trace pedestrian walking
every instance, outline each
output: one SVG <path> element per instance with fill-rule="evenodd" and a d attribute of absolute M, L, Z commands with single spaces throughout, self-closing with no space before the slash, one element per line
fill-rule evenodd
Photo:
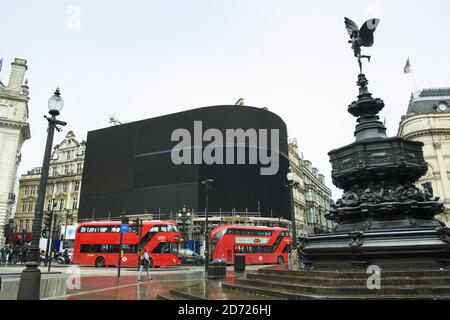
<path fill-rule="evenodd" d="M 152 279 L 149 272 L 150 262 L 150 258 L 148 252 L 146 248 L 143 248 L 145 249 L 141 252 L 140 259 L 140 264 L 137 282 L 141 282 L 141 275 L 143 270 L 145 270 L 147 274 L 148 281 L 151 281 Z"/>
<path fill-rule="evenodd" d="M 1 252 L 1 258 L 0 263 L 5 264 L 7 263 L 7 256 L 9 251 L 9 247 L 6 245 L 2 247 Z"/>
<path fill-rule="evenodd" d="M 24 244 L 21 249 L 21 258 L 20 260 L 22 265 L 23 264 L 26 262 L 26 258 L 28 251 L 28 246 L 25 244 Z"/>
<path fill-rule="evenodd" d="M 15 264 L 19 261 L 20 255 L 20 249 L 17 245 L 13 250 L 13 264 Z"/>
<path fill-rule="evenodd" d="M 8 254 L 7 261 L 8 259 L 8 264 L 12 264 L 13 260 L 13 252 L 12 248 L 8 248 Z"/>

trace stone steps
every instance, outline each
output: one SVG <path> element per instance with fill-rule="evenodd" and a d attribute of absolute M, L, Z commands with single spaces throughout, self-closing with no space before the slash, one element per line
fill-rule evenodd
<path fill-rule="evenodd" d="M 239 292 L 234 290 L 230 290 L 219 287 L 210 288 L 206 290 L 204 287 L 190 287 L 186 288 L 174 289 L 170 290 L 169 294 L 158 294 L 157 297 L 158 300 L 277 300 L 283 298 L 272 297 L 261 295 L 250 294 L 245 292 Z M 205 296 L 205 291 L 207 292 Z"/>
<path fill-rule="evenodd" d="M 256 279 L 244 278 L 246 279 L 237 279 L 235 284 L 257 287 L 271 288 L 276 290 L 293 292 L 308 295 L 325 296 L 329 295 L 352 296 L 362 295 L 387 296 L 385 297 L 396 295 L 427 295 L 431 296 L 442 295 L 450 295 L 450 286 L 432 286 L 428 285 L 402 286 L 395 286 L 381 285 L 381 289 L 375 289 L 371 290 L 364 286 L 322 286 L 315 284 L 308 284 L 280 281 L 270 281 L 264 278 Z"/>
<path fill-rule="evenodd" d="M 224 283 L 223 287 L 229 290 L 235 290 L 241 292 L 246 292 L 252 294 L 264 295 L 268 297 L 272 297 L 280 299 L 297 300 L 328 299 L 326 300 L 377 300 L 381 299 L 398 300 L 450 300 L 450 295 L 428 296 L 430 295 L 393 295 L 388 297 L 375 295 L 330 295 L 332 294 L 323 295 L 305 294 L 287 291 L 283 291 L 268 287 L 237 284 Z"/>
<path fill-rule="evenodd" d="M 339 271 L 327 270 L 303 270 L 293 271 L 279 268 L 263 268 L 258 270 L 259 273 L 266 274 L 270 274 L 287 275 L 300 278 L 327 278 L 334 279 L 332 278 L 347 279 L 368 279 L 369 274 L 364 271 L 354 270 Z M 450 277 L 450 270 L 413 270 L 397 271 L 381 270 L 381 275 L 383 279 L 392 278 L 396 278 L 407 277 L 411 278 L 432 277 Z"/>
<path fill-rule="evenodd" d="M 249 279 L 275 281 L 282 282 L 308 284 L 312 284 L 322 286 L 351 286 L 358 287 L 356 286 L 366 287 L 369 274 L 366 274 L 366 278 L 357 278 L 353 279 L 349 278 L 343 278 L 311 277 L 301 277 L 282 274 L 275 274 L 256 272 L 247 272 L 247 278 Z M 436 285 L 443 285 L 450 286 L 450 277 L 420 277 L 416 278 L 406 277 L 390 277 L 384 278 L 382 274 L 381 283 L 382 286 L 397 286 Z"/>

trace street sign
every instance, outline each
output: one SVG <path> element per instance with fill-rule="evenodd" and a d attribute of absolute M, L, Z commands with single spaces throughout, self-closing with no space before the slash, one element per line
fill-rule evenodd
<path fill-rule="evenodd" d="M 129 225 L 127 224 L 121 224 L 120 231 L 122 233 L 128 233 L 129 231 Z"/>

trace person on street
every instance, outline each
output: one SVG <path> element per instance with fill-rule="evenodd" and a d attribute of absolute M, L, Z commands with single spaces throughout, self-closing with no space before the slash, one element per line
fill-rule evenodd
<path fill-rule="evenodd" d="M 20 249 L 17 245 L 13 250 L 13 264 L 15 264 L 19 261 L 20 257 Z"/>
<path fill-rule="evenodd" d="M 13 259 L 13 249 L 10 247 L 8 247 L 8 257 L 7 255 L 8 264 L 10 264 L 11 266 Z"/>
<path fill-rule="evenodd" d="M 28 246 L 25 244 L 24 244 L 21 249 L 21 258 L 20 260 L 22 265 L 23 264 L 26 262 L 26 258 L 28 251 Z"/>
<path fill-rule="evenodd" d="M 140 282 L 141 282 L 141 275 L 144 268 L 147 274 L 148 281 L 151 281 L 152 279 L 149 272 L 150 260 L 150 258 L 148 252 L 146 248 L 143 248 L 145 249 L 141 252 L 140 259 L 140 263 L 138 277 L 137 281 Z"/>
<path fill-rule="evenodd" d="M 9 252 L 9 248 L 6 244 L 1 250 L 1 258 L 0 263 L 5 264 L 6 264 L 7 260 L 7 256 Z"/>

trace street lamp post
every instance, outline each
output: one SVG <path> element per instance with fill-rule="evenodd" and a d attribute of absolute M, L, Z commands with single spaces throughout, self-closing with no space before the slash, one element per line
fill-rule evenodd
<path fill-rule="evenodd" d="M 200 182 L 205 185 L 205 234 L 204 232 L 205 238 L 205 252 L 204 250 L 205 256 L 205 276 L 206 278 L 208 273 L 209 259 L 209 230 L 208 225 L 209 225 L 208 221 L 209 193 L 210 192 L 212 188 L 211 183 L 215 180 L 211 179 L 207 179 Z"/>
<path fill-rule="evenodd" d="M 21 275 L 17 299 L 20 300 L 40 300 L 40 290 L 41 272 L 38 267 L 40 262 L 40 252 L 39 243 L 41 231 L 41 227 L 43 212 L 50 162 L 52 148 L 55 128 L 59 130 L 56 125 L 65 126 L 67 123 L 56 119 L 62 109 L 64 104 L 60 94 L 59 88 L 57 88 L 53 96 L 49 99 L 48 104 L 50 117 L 44 116 L 48 122 L 48 127 L 47 138 L 41 173 L 38 197 L 35 209 L 35 215 L 32 230 L 32 239 L 31 246 L 26 259 L 26 266 Z"/>
<path fill-rule="evenodd" d="M 290 209 L 292 225 L 293 245 L 293 247 L 294 251 L 297 247 L 297 242 L 296 223 L 295 215 L 294 198 L 294 193 L 293 191 L 295 187 L 298 187 L 299 183 L 296 179 L 294 172 L 290 171 L 289 171 L 287 175 L 288 184 L 286 185 L 289 187 L 290 191 Z"/>

